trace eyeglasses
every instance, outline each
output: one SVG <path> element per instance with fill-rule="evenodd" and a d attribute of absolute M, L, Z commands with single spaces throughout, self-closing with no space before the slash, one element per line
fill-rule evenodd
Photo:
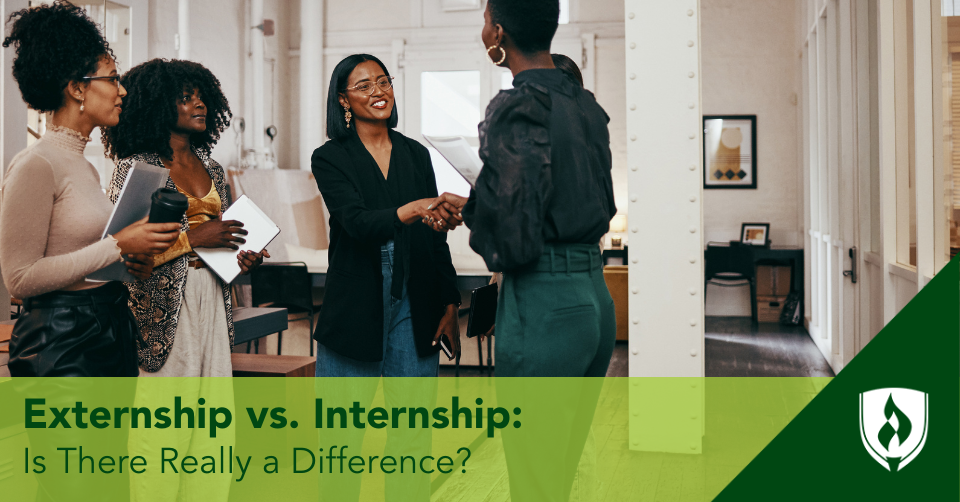
<path fill-rule="evenodd" d="M 383 76 L 378 79 L 375 84 L 368 81 L 359 83 L 355 86 L 346 88 L 345 91 L 354 90 L 366 94 L 372 95 L 375 87 L 377 87 L 382 91 L 387 91 L 392 88 L 394 77 L 390 76 Z"/>
<path fill-rule="evenodd" d="M 119 75 L 113 75 L 111 76 L 101 76 L 91 77 L 87 76 L 82 78 L 82 80 L 92 81 L 93 80 L 103 80 L 112 81 L 119 89 L 120 85 L 119 81 L 120 77 Z"/>

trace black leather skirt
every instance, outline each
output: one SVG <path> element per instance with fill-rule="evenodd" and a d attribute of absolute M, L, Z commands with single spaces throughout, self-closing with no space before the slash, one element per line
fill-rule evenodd
<path fill-rule="evenodd" d="M 78 291 L 56 291 L 24 300 L 24 311 L 15 325 L 10 342 L 10 358 L 8 366 L 13 377 L 137 377 L 139 372 L 135 341 L 138 331 L 135 319 L 128 307 L 129 292 L 121 282 L 111 282 L 96 288 Z"/>

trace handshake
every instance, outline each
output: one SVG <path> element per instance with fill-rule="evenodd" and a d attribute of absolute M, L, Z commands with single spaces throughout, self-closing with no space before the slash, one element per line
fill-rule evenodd
<path fill-rule="evenodd" d="M 434 230 L 440 232 L 449 231 L 464 223 L 460 212 L 468 199 L 451 193 L 445 193 L 436 198 L 421 199 L 410 203 L 398 209 L 398 215 L 405 224 L 412 224 L 419 220 Z"/>

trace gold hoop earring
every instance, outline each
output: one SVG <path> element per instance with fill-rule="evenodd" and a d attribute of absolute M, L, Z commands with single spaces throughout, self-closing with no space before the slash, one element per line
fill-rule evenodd
<path fill-rule="evenodd" d="M 507 56 L 506 52 L 500 45 L 495 45 L 487 48 L 487 54 L 489 59 L 489 55 L 490 51 L 495 49 L 499 49 L 501 56 L 499 60 L 494 62 L 492 57 L 490 59 L 494 65 L 498 66 L 504 62 Z"/>
<path fill-rule="evenodd" d="M 344 108 L 345 112 L 345 116 L 346 126 L 349 130 L 350 127 L 350 123 L 352 119 L 352 113 L 351 113 L 349 108 Z"/>

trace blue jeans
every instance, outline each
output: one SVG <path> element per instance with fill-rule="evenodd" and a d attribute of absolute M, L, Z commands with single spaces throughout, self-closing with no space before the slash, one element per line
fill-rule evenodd
<path fill-rule="evenodd" d="M 402 299 L 394 299 L 391 294 L 394 254 L 394 241 L 391 240 L 381 247 L 381 264 L 383 279 L 383 309 L 384 313 L 383 344 L 383 361 L 369 362 L 360 361 L 335 353 L 319 343 L 317 355 L 316 377 L 438 377 L 439 353 L 420 358 L 415 345 L 410 303 L 407 290 L 407 284 L 402 285 Z"/>

